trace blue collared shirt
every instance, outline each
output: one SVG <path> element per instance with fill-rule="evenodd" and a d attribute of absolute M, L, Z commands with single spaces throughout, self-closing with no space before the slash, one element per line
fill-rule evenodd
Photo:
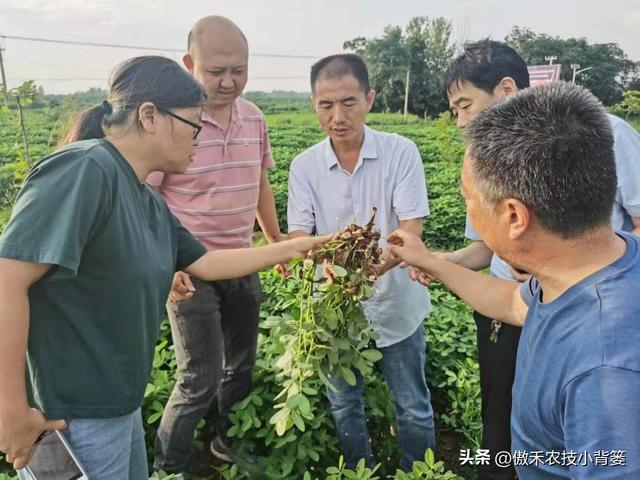
<path fill-rule="evenodd" d="M 376 131 L 365 126 L 365 134 L 359 160 L 352 174 L 342 168 L 328 138 L 295 157 L 290 167 L 288 201 L 288 231 L 324 234 L 332 233 L 352 223 L 363 225 L 370 219 L 373 206 L 377 208 L 376 225 L 381 231 L 381 246 L 385 247 L 387 235 L 397 229 L 400 221 L 426 217 L 429 211 L 424 169 L 420 155 L 415 144 L 405 137 Z M 379 336 L 378 347 L 386 347 L 402 341 L 412 334 L 432 309 L 427 289 L 411 280 L 406 269 L 395 268 L 383 275 L 376 284 L 372 298 L 365 303 L 365 313 Z"/>
<path fill-rule="evenodd" d="M 611 219 L 614 231 L 630 232 L 634 230 L 633 217 L 640 217 L 640 134 L 630 125 L 623 120 L 613 115 L 609 115 L 614 141 L 614 154 L 618 184 Z M 490 272 L 496 277 L 508 280 L 514 280 L 508 264 L 494 253 L 491 261 Z M 483 240 L 473 229 L 467 217 L 465 236 L 472 240 Z"/>

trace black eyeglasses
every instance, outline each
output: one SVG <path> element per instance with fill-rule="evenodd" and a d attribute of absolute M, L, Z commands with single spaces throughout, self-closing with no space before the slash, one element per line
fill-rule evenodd
<path fill-rule="evenodd" d="M 197 124 L 178 115 L 168 110 L 159 110 L 164 113 L 165 113 L 174 118 L 190 126 L 194 129 L 193 135 L 193 139 L 196 139 L 200 132 L 202 128 L 202 125 Z"/>

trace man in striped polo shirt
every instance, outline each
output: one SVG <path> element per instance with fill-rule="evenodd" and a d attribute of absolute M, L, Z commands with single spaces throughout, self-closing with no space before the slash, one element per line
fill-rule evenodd
<path fill-rule="evenodd" d="M 265 120 L 261 111 L 252 103 L 239 97 L 247 81 L 248 46 L 245 37 L 235 24 L 223 17 L 211 16 L 197 21 L 189 35 L 188 52 L 183 58 L 185 66 L 207 89 L 208 101 L 203 110 L 199 145 L 191 165 L 184 174 L 153 174 L 147 181 L 158 188 L 171 210 L 191 233 L 211 250 L 249 247 L 256 217 L 268 242 L 278 242 L 281 237 L 272 189 L 267 177 L 267 169 L 274 166 Z M 258 274 L 232 280 L 204 283 L 179 271 L 173 283 L 191 291 L 184 296 L 173 289 L 167 305 L 180 376 L 164 412 L 156 440 L 154 468 L 172 472 L 182 472 L 189 462 L 194 430 L 217 394 L 218 409 L 217 436 L 211 443 L 211 452 L 225 461 L 235 461 L 226 433 L 230 426 L 228 415 L 232 406 L 251 391 L 251 371 L 255 361 L 261 289 Z"/>

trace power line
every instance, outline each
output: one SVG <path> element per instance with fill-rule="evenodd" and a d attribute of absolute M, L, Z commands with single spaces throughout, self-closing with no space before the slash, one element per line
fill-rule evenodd
<path fill-rule="evenodd" d="M 12 80 L 22 82 L 31 80 L 34 81 L 102 81 L 106 82 L 108 77 L 103 77 L 101 78 L 15 78 Z"/>
<path fill-rule="evenodd" d="M 91 42 L 87 42 L 68 40 L 49 39 L 45 38 L 8 35 L 0 35 L 0 38 L 23 41 L 59 44 L 88 46 L 112 48 L 129 49 L 151 51 L 166 51 L 170 52 L 185 53 L 184 49 L 154 47 L 107 43 Z M 283 58 L 302 59 L 310 59 L 317 60 L 320 56 L 306 55 L 297 55 L 269 53 L 250 53 L 249 55 L 253 57 Z"/>
<path fill-rule="evenodd" d="M 102 81 L 106 82 L 107 80 L 106 76 L 101 78 L 15 78 L 14 81 L 26 81 L 30 80 L 38 82 L 39 81 Z M 277 77 L 250 77 L 250 80 L 287 80 L 308 79 L 308 76 L 281 76 Z"/>

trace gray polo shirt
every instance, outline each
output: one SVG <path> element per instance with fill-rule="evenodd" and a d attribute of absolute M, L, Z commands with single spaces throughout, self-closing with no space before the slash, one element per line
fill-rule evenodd
<path fill-rule="evenodd" d="M 307 233 L 329 234 L 352 223 L 364 225 L 370 217 L 373 207 L 377 207 L 376 224 L 381 230 L 381 247 L 385 245 L 386 236 L 399 227 L 399 221 L 421 218 L 429 214 L 424 168 L 416 144 L 400 135 L 379 132 L 365 126 L 365 135 L 358 162 L 352 174 L 341 167 L 328 138 L 297 156 L 291 164 L 289 180 L 288 211 L 288 232 L 301 230 Z M 386 347 L 402 341 L 413 333 L 431 310 L 430 300 L 426 288 L 411 280 L 406 269 L 395 268 L 383 275 L 375 285 L 373 297 L 364 304 L 367 317 L 380 337 L 377 343 L 378 347 Z"/>

